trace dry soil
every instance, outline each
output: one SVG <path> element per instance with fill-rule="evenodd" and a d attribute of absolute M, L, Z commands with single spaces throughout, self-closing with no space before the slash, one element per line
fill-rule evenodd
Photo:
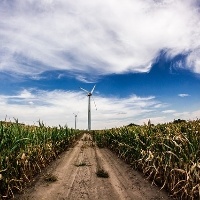
<path fill-rule="evenodd" d="M 92 141 L 90 135 L 84 134 L 74 147 L 63 153 L 58 159 L 45 169 L 42 174 L 37 177 L 33 185 L 25 190 L 23 194 L 19 195 L 14 199 L 21 200 L 76 200 L 81 199 L 93 200 L 97 199 L 102 200 L 168 200 L 170 199 L 165 191 L 160 191 L 158 187 L 154 186 L 141 174 L 134 170 L 127 164 L 122 161 L 112 152 L 105 148 L 98 149 Z M 95 173 L 102 168 L 106 172 L 108 172 L 109 178 L 98 177 Z M 46 180 L 48 176 L 50 180 Z"/>

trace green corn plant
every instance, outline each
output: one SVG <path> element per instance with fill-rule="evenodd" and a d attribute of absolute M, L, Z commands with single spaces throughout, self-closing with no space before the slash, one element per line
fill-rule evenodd
<path fill-rule="evenodd" d="M 24 124 L 20 124 L 17 119 L 14 123 L 8 122 L 0 122 L 0 199 L 5 198 L 14 197 L 14 193 L 22 190 L 25 185 L 29 184 L 32 179 L 34 175 L 41 171 L 41 169 L 48 165 L 52 160 L 56 158 L 58 154 L 65 150 L 70 145 L 80 136 L 80 132 L 70 129 L 66 127 L 47 127 L 41 122 L 39 122 L 39 126 L 25 126 Z"/>
<path fill-rule="evenodd" d="M 120 157 L 130 164 L 136 169 L 144 173 L 153 184 L 159 185 L 161 189 L 165 188 L 169 192 L 172 197 L 179 199 L 200 199 L 200 120 L 191 121 L 178 123 L 169 123 L 154 125 L 149 122 L 149 123 L 142 126 L 123 127 L 114 129 L 99 131 L 95 131 L 94 136 L 93 136 L 98 146 L 110 148 L 113 151 Z"/>

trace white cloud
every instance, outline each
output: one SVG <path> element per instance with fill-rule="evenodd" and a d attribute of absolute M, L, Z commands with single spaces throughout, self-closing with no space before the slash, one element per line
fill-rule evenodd
<path fill-rule="evenodd" d="M 174 117 L 175 115 L 178 119 L 179 118 L 187 120 L 192 120 L 199 119 L 200 117 L 200 110 L 196 110 L 194 111 L 180 112 L 174 113 Z"/>
<path fill-rule="evenodd" d="M 200 25 L 198 9 L 195 4 L 196 0 L 176 0 L 178 1 L 164 0 L 157 1 L 149 0 L 134 0 L 118 1 L 110 0 L 106 1 L 94 0 L 88 0 L 84 1 L 78 0 L 71 1 L 67 0 L 60 0 L 54 1 L 40 0 L 33 1 L 13 0 L 12 4 L 8 1 L 1 2 L 0 15 L 0 36 L 1 40 L 0 53 L 0 71 L 9 71 L 21 74 L 26 74 L 37 77 L 37 74 L 48 70 L 59 69 L 68 70 L 76 74 L 94 73 L 98 75 L 113 73 L 121 73 L 129 71 L 147 72 L 158 55 L 161 50 L 165 49 L 169 56 L 174 56 L 180 53 L 189 53 L 187 61 L 190 68 L 199 74 L 200 70 L 199 60 L 200 32 Z M 85 80 L 83 76 L 77 78 Z"/>
<path fill-rule="evenodd" d="M 25 89 L 20 93 L 21 94 L 17 97 L 21 98 L 25 98 L 24 99 L 28 98 L 29 99 L 34 98 L 34 95 L 29 91 Z"/>
<path fill-rule="evenodd" d="M 153 107 L 157 109 L 167 107 L 169 105 L 165 103 L 159 103 L 161 104 L 157 104 Z"/>
<path fill-rule="evenodd" d="M 70 127 L 74 128 L 74 113 L 78 113 L 77 122 L 77 128 L 82 129 L 87 129 L 87 120 L 88 98 L 84 92 L 80 91 L 79 92 L 58 90 L 50 91 L 37 90 L 32 88 L 33 89 L 25 89 L 13 95 L 0 95 L 0 120 L 17 118 L 21 123 L 30 124 L 37 124 L 37 120 L 42 120 L 46 125 L 53 126 L 64 125 L 66 124 Z M 91 101 L 92 111 L 92 129 L 100 129 L 117 127 L 133 123 L 142 125 L 143 123 L 147 123 L 149 119 L 155 124 L 173 121 L 175 118 L 179 118 L 187 120 L 199 118 L 200 114 L 200 110 L 196 109 L 195 111 L 180 112 L 172 109 L 161 110 L 166 107 L 166 104 L 159 101 L 154 96 L 144 97 L 133 95 L 126 98 L 110 97 L 103 97 L 99 95 L 98 92 L 94 94 L 97 107 L 96 111 L 94 103 L 95 102 Z"/>
<path fill-rule="evenodd" d="M 191 52 L 189 56 L 188 56 L 186 61 L 188 66 L 192 69 L 190 70 L 192 70 L 197 73 L 200 73 L 200 48 L 199 48 L 195 51 Z"/>
<path fill-rule="evenodd" d="M 59 90 L 55 90 L 50 92 L 39 90 L 33 90 L 35 89 L 28 90 L 26 89 L 13 96 L 0 95 L 0 111 L 1 109 L 0 117 L 3 121 L 7 115 L 7 119 L 18 118 L 20 122 L 28 124 L 38 123 L 37 122 L 40 118 L 46 125 L 55 126 L 68 124 L 69 127 L 74 127 L 74 117 L 73 113 L 78 113 L 77 122 L 77 127 L 81 129 L 87 129 L 87 115 L 88 101 L 87 97 L 84 92 L 65 91 Z M 109 97 L 107 98 L 95 95 L 95 100 L 97 107 L 96 111 L 93 101 L 91 102 L 92 108 L 92 129 L 104 129 L 105 127 L 109 128 L 122 126 L 134 122 L 138 123 L 137 118 L 141 119 L 148 113 L 150 113 L 155 110 L 154 106 L 159 103 L 154 97 L 138 97 L 133 95 L 125 99 L 114 97 Z"/>
<path fill-rule="evenodd" d="M 183 93 L 182 94 L 178 94 L 179 97 L 187 97 L 191 95 Z"/>
<path fill-rule="evenodd" d="M 161 112 L 164 112 L 162 113 L 169 114 L 177 112 L 174 110 L 165 110 Z"/>
<path fill-rule="evenodd" d="M 94 76 L 88 78 L 86 75 L 76 75 L 76 79 L 82 82 L 87 83 L 95 83 L 96 81 L 96 80 L 97 76 L 96 78 L 94 74 Z"/>
<path fill-rule="evenodd" d="M 147 117 L 145 117 L 143 118 L 138 120 L 138 124 L 142 124 L 146 123 L 147 124 L 150 119 L 151 123 L 156 124 L 166 123 L 174 121 L 174 119 L 194 120 L 195 120 L 200 118 L 200 110 L 190 111 L 183 112 L 179 112 L 174 110 L 168 110 L 164 111 L 165 115 L 161 114 L 164 112 L 161 113 L 156 111 L 155 112 L 154 114 L 150 113 L 151 114 Z M 167 114 L 169 115 L 166 115 Z"/>
<path fill-rule="evenodd" d="M 152 124 L 156 124 L 161 123 L 159 124 L 167 122 L 167 118 L 164 116 L 156 116 L 158 117 L 153 117 L 145 118 L 139 121 L 139 124 L 143 125 L 144 124 L 148 124 L 149 119 Z"/>

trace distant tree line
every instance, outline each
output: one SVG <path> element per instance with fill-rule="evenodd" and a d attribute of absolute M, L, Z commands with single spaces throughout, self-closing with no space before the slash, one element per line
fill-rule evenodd
<path fill-rule="evenodd" d="M 185 123 L 186 121 L 187 120 L 179 119 L 176 120 L 174 119 L 173 123 L 177 124 L 178 123 Z"/>

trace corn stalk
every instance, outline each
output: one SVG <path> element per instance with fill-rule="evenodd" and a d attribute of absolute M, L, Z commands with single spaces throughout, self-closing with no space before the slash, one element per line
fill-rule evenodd
<path fill-rule="evenodd" d="M 97 144 L 101 147 L 107 147 L 118 154 L 124 160 L 132 165 L 131 166 L 145 174 L 148 179 L 152 181 L 152 184 L 155 184 L 161 187 L 161 189 L 165 188 L 169 192 L 172 197 L 179 199 L 200 199 L 200 120 L 176 123 L 159 124 L 155 126 L 150 123 L 140 126 L 124 127 L 100 131 L 96 131 L 93 136 Z"/>
<path fill-rule="evenodd" d="M 0 199 L 5 198 L 14 197 L 14 193 L 17 191 L 21 191 L 24 187 L 30 183 L 34 176 L 44 168 L 62 152 L 68 148 L 71 144 L 75 142 L 80 134 L 80 132 L 70 129 L 66 127 L 46 127 L 43 123 L 39 122 L 39 126 L 26 126 L 19 123 L 16 119 L 16 123 L 6 122 L 0 122 Z"/>

